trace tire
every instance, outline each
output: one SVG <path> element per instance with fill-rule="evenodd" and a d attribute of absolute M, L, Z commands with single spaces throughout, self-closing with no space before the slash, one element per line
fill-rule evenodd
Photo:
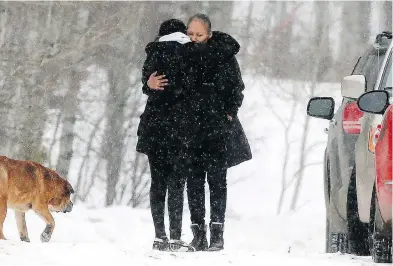
<path fill-rule="evenodd" d="M 331 233 L 327 227 L 326 242 L 326 253 L 335 253 L 339 252 L 344 253 L 348 253 L 348 243 L 347 234 L 341 233 Z"/>
<path fill-rule="evenodd" d="M 338 253 L 336 252 L 347 253 L 348 251 L 348 244 L 347 235 L 342 233 L 332 233 L 330 230 L 330 220 L 329 214 L 330 214 L 329 210 L 330 206 L 330 191 L 331 187 L 330 176 L 329 172 L 330 166 L 329 162 L 327 159 L 327 164 L 325 168 L 325 185 L 327 189 L 325 193 L 326 211 L 326 224 L 325 247 L 325 252 L 328 253 Z"/>
<path fill-rule="evenodd" d="M 331 246 L 329 242 L 330 236 L 330 229 L 329 231 L 330 224 L 327 216 L 326 218 L 326 225 L 325 242 L 325 252 L 327 253 L 331 253 L 330 250 L 330 246 Z"/>
<path fill-rule="evenodd" d="M 328 253 L 335 253 L 339 252 L 346 253 L 347 240 L 345 234 L 337 233 L 331 233 L 330 230 L 330 223 L 328 217 L 326 220 L 326 231 L 325 248 L 325 252 Z"/>
<path fill-rule="evenodd" d="M 369 241 L 369 227 L 367 223 L 362 223 L 359 218 L 357 198 L 356 187 L 356 166 L 354 166 L 351 176 L 350 183 L 348 188 L 347 201 L 347 219 L 348 241 L 348 245 L 349 253 L 359 256 L 370 256 Z"/>
<path fill-rule="evenodd" d="M 392 263 L 392 239 L 391 235 L 392 229 L 388 229 L 389 232 L 383 232 L 384 228 L 386 231 L 387 225 L 383 221 L 380 211 L 378 203 L 378 199 L 376 197 L 375 188 L 374 188 L 372 204 L 372 207 L 370 211 L 370 242 L 371 250 L 370 250 L 372 258 L 375 263 Z"/>
<path fill-rule="evenodd" d="M 329 215 L 330 195 L 330 178 L 329 171 L 330 167 L 329 160 L 327 160 L 327 153 L 325 149 L 325 157 L 324 159 L 326 163 L 324 171 L 325 199 L 326 218 L 325 245 L 325 252 L 327 253 L 331 253 L 330 235 L 330 228 Z"/>
<path fill-rule="evenodd" d="M 328 253 L 334 253 L 338 252 L 339 249 L 338 244 L 337 237 L 333 236 L 330 231 L 330 223 L 329 218 L 330 211 L 329 213 L 330 203 L 330 167 L 329 160 L 327 160 L 326 156 L 326 150 L 325 152 L 325 159 L 326 163 L 324 175 L 325 179 L 324 181 L 325 183 L 325 195 L 326 217 L 326 222 L 325 243 L 325 252 Z"/>

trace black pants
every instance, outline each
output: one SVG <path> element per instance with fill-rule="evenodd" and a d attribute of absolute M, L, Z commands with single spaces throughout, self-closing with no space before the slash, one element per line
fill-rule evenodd
<path fill-rule="evenodd" d="M 168 210 L 170 226 L 170 239 L 180 239 L 181 235 L 184 194 L 184 190 L 186 178 L 180 171 L 175 171 L 173 165 L 164 153 L 161 153 L 153 156 L 149 156 L 149 162 L 151 174 L 150 201 L 151 212 L 155 229 L 155 237 L 160 238 L 166 236 L 164 220 L 166 194 L 168 190 Z"/>
<path fill-rule="evenodd" d="M 225 216 L 227 197 L 227 182 L 226 178 L 227 174 L 227 170 L 211 173 L 207 173 L 200 169 L 194 169 L 187 178 L 187 189 L 188 201 L 192 224 L 205 224 L 205 183 L 206 177 L 209 186 L 210 196 L 210 210 L 211 208 L 210 222 L 225 223 Z"/>

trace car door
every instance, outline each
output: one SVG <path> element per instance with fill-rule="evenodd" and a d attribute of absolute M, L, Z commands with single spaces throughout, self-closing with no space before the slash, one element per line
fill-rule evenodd
<path fill-rule="evenodd" d="M 329 124 L 328 137 L 328 160 L 331 189 L 331 203 L 340 215 L 342 219 L 346 220 L 346 195 L 350 176 L 355 159 L 354 152 L 356 139 L 360 130 L 360 124 L 356 124 L 359 118 L 354 117 L 354 108 L 358 109 L 355 101 L 344 98 L 341 104 Z M 360 58 L 357 63 L 352 72 L 352 74 L 359 74 L 363 73 L 367 62 L 370 60 L 367 54 Z M 351 114 L 347 117 L 345 117 L 346 114 Z M 360 115 L 362 114 L 359 109 Z"/>
<path fill-rule="evenodd" d="M 361 132 L 357 141 L 355 150 L 356 154 L 356 175 L 357 193 L 359 217 L 361 221 L 365 223 L 369 221 L 370 207 L 371 197 L 376 174 L 375 165 L 375 156 L 374 152 L 375 146 L 373 142 L 373 136 L 377 129 L 378 124 L 382 121 L 382 116 L 368 113 L 365 113 L 361 125 Z M 391 55 L 386 59 L 387 63 L 384 61 L 385 53 L 381 54 L 376 59 L 374 69 L 379 70 L 375 71 L 372 69 L 368 72 L 366 74 L 370 80 L 370 87 L 366 88 L 368 92 L 375 89 L 383 89 L 387 80 L 382 77 L 382 81 L 380 84 L 376 84 L 378 77 L 379 71 L 385 73 L 389 70 L 389 64 L 391 67 Z M 381 64 L 385 63 L 385 65 Z"/>

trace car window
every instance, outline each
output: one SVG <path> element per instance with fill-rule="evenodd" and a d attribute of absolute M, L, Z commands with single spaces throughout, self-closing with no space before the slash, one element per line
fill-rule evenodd
<path fill-rule="evenodd" d="M 372 60 L 373 54 L 367 54 L 359 58 L 353 70 L 351 75 L 365 75 L 364 66 L 365 68 L 366 63 Z M 354 101 L 353 99 L 343 98 L 341 104 L 343 105 L 348 103 Z"/>
<path fill-rule="evenodd" d="M 366 91 L 370 91 L 373 90 L 378 77 L 378 73 L 380 69 L 381 63 L 382 65 L 381 61 L 383 62 L 380 57 L 378 59 L 378 56 L 374 55 L 366 64 L 365 68 L 365 72 L 364 74 L 366 78 Z"/>
<path fill-rule="evenodd" d="M 366 63 L 361 71 L 363 73 L 359 73 L 365 75 L 366 79 L 366 91 L 370 91 L 374 89 L 378 76 L 378 74 L 384 61 L 384 59 L 386 54 L 386 50 L 376 50 L 368 56 Z"/>
<path fill-rule="evenodd" d="M 352 75 L 360 74 L 363 72 L 361 72 L 366 62 L 367 62 L 368 56 L 362 56 L 364 57 L 360 57 L 357 62 L 352 72 Z"/>

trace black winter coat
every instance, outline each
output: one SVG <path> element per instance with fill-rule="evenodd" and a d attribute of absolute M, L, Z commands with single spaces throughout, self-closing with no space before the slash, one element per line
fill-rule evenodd
<path fill-rule="evenodd" d="M 182 74 L 186 74 L 181 68 L 183 62 L 185 45 L 179 43 L 174 41 L 162 42 L 150 42 L 145 49 L 147 55 L 142 72 L 143 93 L 149 96 L 146 104 L 145 109 L 140 118 L 140 122 L 137 130 L 138 140 L 136 150 L 147 155 L 156 155 L 157 153 L 164 152 L 175 149 L 176 145 L 173 140 L 173 122 L 171 117 L 175 112 L 175 106 L 182 94 Z M 157 75 L 165 74 L 168 81 L 168 85 L 164 87 L 163 91 L 152 90 L 146 85 L 150 75 L 157 70 Z"/>
<path fill-rule="evenodd" d="M 242 80 L 240 68 L 235 57 L 240 48 L 238 42 L 229 35 L 221 32 L 216 31 L 205 46 L 198 55 L 201 60 L 194 59 L 195 53 L 192 54 L 191 59 L 194 63 L 194 68 L 198 65 L 196 69 L 198 73 L 190 72 L 191 79 L 196 79 L 194 86 L 187 87 L 187 95 L 184 99 L 182 113 L 184 117 L 177 120 L 183 122 L 186 126 L 178 126 L 182 132 L 188 133 L 187 128 L 194 129 L 186 142 L 188 147 L 186 151 L 197 163 L 204 171 L 213 172 L 223 170 L 239 164 L 252 158 L 251 150 L 242 126 L 237 116 L 238 111 L 242 103 L 244 97 L 242 92 L 244 89 L 244 84 Z M 232 121 L 229 120 L 228 115 L 232 117 Z"/>

